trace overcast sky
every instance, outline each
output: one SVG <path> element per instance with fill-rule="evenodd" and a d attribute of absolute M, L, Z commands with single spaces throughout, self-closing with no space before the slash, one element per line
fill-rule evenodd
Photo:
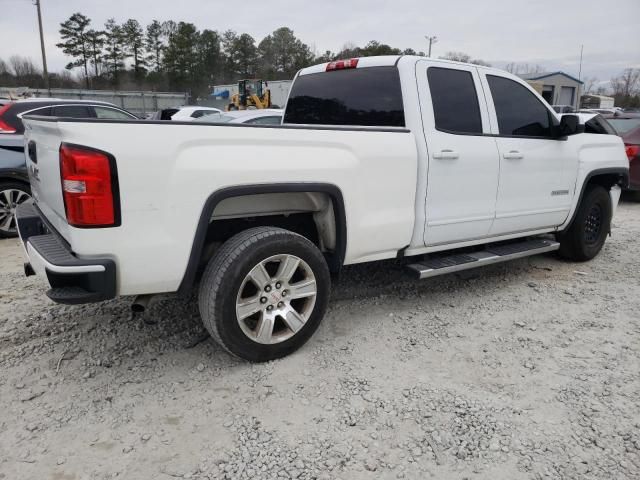
<path fill-rule="evenodd" d="M 542 65 L 547 70 L 562 70 L 578 76 L 580 45 L 584 45 L 582 77 L 597 77 L 604 82 L 627 67 L 640 67 L 640 0 L 474 0 L 399 0 L 387 1 L 365 0 L 180 0 L 41 0 L 44 20 L 45 41 L 50 70 L 61 70 L 68 61 L 57 47 L 59 24 L 77 10 L 92 19 L 94 27 L 101 27 L 107 18 L 114 17 L 118 22 L 134 17 L 144 25 L 153 19 L 194 22 L 198 27 L 222 31 L 230 29 L 251 34 L 257 41 L 278 27 L 287 26 L 293 29 L 296 35 L 318 52 L 327 50 L 338 51 L 347 41 L 362 45 L 373 39 L 398 47 L 427 51 L 425 35 L 437 35 L 438 41 L 433 48 L 433 56 L 443 55 L 446 51 L 462 51 L 500 67 L 511 61 Z M 32 0 L 0 0 L 0 57 L 5 59 L 14 54 L 29 56 L 41 63 L 35 7 Z"/>

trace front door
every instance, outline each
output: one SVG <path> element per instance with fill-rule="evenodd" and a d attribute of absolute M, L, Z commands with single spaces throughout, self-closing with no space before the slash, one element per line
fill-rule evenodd
<path fill-rule="evenodd" d="M 563 223 L 569 213 L 572 203 L 577 165 L 577 153 L 574 141 L 557 139 L 552 136 L 554 116 L 542 100 L 530 87 L 513 79 L 496 74 L 483 74 L 483 82 L 500 157 L 500 177 L 496 208 L 496 217 L 490 232 L 491 236 L 555 227 Z"/>
<path fill-rule="evenodd" d="M 426 217 L 424 237 L 425 244 L 431 246 L 480 239 L 487 236 L 494 218 L 499 169 L 499 160 L 495 139 L 490 134 L 488 111 L 484 97 L 479 97 L 477 92 L 482 92 L 478 71 L 474 67 L 435 61 L 421 61 L 416 64 L 423 126 L 427 143 L 428 165 L 426 193 Z"/>

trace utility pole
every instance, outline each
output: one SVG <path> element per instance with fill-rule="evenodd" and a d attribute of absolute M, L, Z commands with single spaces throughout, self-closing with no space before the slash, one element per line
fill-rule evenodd
<path fill-rule="evenodd" d="M 583 56 L 583 49 L 584 45 L 581 45 L 580 55 L 579 70 L 578 80 L 581 81 L 581 75 Z M 581 85 L 579 84 L 577 88 L 578 92 L 578 93 L 576 101 L 576 107 L 579 107 L 581 102 L 580 99 L 581 89 Z"/>
<path fill-rule="evenodd" d="M 438 40 L 436 36 L 425 36 L 425 38 L 429 43 L 428 53 L 428 57 L 431 57 L 432 45 L 433 44 L 437 43 Z"/>
<path fill-rule="evenodd" d="M 583 49 L 584 45 L 581 45 L 580 54 L 579 71 L 578 80 L 581 80 L 581 75 L 583 56 Z"/>
<path fill-rule="evenodd" d="M 48 95 L 51 96 L 50 84 L 47 66 L 45 49 L 43 32 L 41 11 L 40 0 L 34 0 L 35 4 L 37 8 L 38 22 L 40 38 L 42 58 L 43 68 L 43 73 L 45 81 L 45 86 L 48 92 Z"/>

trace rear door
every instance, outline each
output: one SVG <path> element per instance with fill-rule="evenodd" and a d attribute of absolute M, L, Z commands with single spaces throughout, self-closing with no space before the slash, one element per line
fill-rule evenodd
<path fill-rule="evenodd" d="M 492 236 L 554 227 L 563 223 L 570 211 L 575 185 L 578 157 L 575 140 L 571 137 L 562 140 L 553 137 L 554 115 L 543 100 L 528 85 L 494 72 L 488 73 L 482 72 L 484 89 L 500 156 L 500 177 L 496 208 L 496 217 L 490 232 Z"/>
<path fill-rule="evenodd" d="M 475 67 L 425 61 L 418 61 L 416 68 L 423 126 L 427 145 L 428 161 L 426 204 L 425 245 L 434 245 L 480 239 L 487 236 L 494 218 L 499 169 L 499 160 L 495 140 L 490 134 L 491 130 L 486 102 L 478 93 L 482 92 L 479 75 Z"/>

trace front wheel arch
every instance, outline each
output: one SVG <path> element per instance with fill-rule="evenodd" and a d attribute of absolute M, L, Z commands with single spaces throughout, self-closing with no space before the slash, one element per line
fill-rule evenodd
<path fill-rule="evenodd" d="M 561 231 L 557 233 L 561 234 L 569 230 L 574 222 L 580 206 L 584 198 L 586 192 L 590 185 L 600 185 L 608 191 L 615 185 L 619 185 L 623 189 L 627 187 L 629 183 L 629 170 L 622 167 L 596 169 L 588 173 L 581 185 L 582 186 L 573 211 L 570 220 L 566 223 L 566 227 Z"/>

